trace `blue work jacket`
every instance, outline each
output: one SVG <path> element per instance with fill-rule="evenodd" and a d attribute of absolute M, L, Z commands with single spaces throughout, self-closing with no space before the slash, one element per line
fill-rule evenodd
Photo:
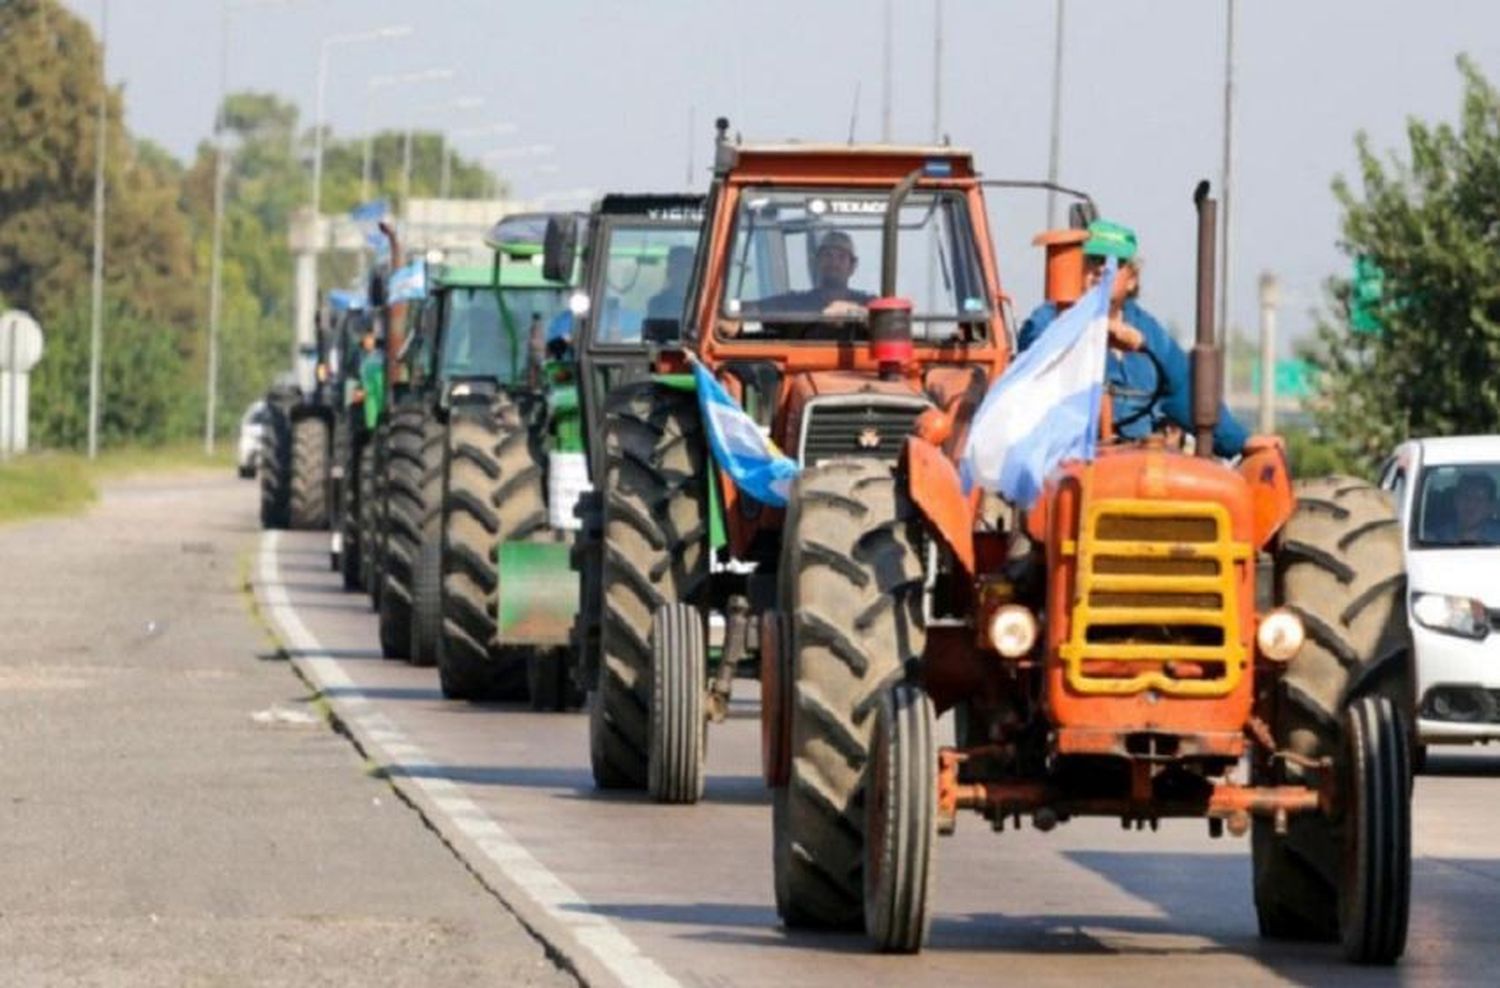
<path fill-rule="evenodd" d="M 1113 396 L 1113 416 L 1117 435 L 1127 439 L 1142 439 L 1157 431 L 1164 422 L 1171 421 L 1190 434 L 1192 429 L 1190 367 L 1188 357 L 1164 327 L 1134 300 L 1125 301 L 1122 313 L 1123 320 L 1143 334 L 1145 348 L 1152 354 L 1109 351 L 1106 372 L 1108 388 Z M 1222 403 L 1214 436 L 1214 453 L 1222 458 L 1242 455 L 1249 434 Z M 1020 351 L 1029 347 L 1058 315 L 1057 305 L 1048 301 L 1034 310 L 1020 328 L 1018 343 Z M 1153 406 L 1152 396 L 1158 390 L 1158 372 L 1151 356 L 1159 362 L 1167 377 L 1164 392 Z"/>

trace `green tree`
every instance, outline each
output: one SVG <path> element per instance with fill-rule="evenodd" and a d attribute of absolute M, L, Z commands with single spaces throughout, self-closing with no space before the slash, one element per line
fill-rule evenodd
<path fill-rule="evenodd" d="M 1374 314 L 1380 333 L 1352 333 L 1350 279 L 1333 279 L 1328 287 L 1333 310 L 1322 318 L 1309 356 L 1322 372 L 1323 394 L 1315 409 L 1319 423 L 1343 457 L 1369 467 L 1404 437 L 1500 430 L 1500 295 L 1500 106 L 1500 95 L 1467 57 L 1458 58 L 1464 93 L 1457 123 L 1407 122 L 1407 155 L 1377 156 L 1363 132 L 1357 136 L 1360 189 L 1340 176 L 1332 187 L 1344 210 L 1342 248 L 1351 258 L 1368 257 L 1384 275 Z"/>
<path fill-rule="evenodd" d="M 12 304 L 35 312 L 49 335 L 48 352 L 35 379 L 33 401 L 52 412 L 40 416 L 36 433 L 39 444 L 74 444 L 83 434 L 72 426 L 86 414 L 88 303 L 92 259 L 94 171 L 98 107 L 105 100 L 107 211 L 105 254 L 107 361 L 121 373 L 103 402 L 106 437 L 158 440 L 181 425 L 182 370 L 193 349 L 198 306 L 189 231 L 181 210 L 181 168 L 159 147 L 134 141 L 122 124 L 122 94 L 99 85 L 100 50 L 88 27 L 54 0 L 16 0 L 0 6 L 0 93 L 0 131 L 8 136 L 0 152 L 0 290 Z M 86 369 L 81 383 L 73 372 L 80 353 Z"/>

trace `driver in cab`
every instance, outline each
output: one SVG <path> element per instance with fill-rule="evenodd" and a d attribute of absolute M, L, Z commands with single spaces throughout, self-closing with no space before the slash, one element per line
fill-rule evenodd
<path fill-rule="evenodd" d="M 1086 289 L 1094 287 L 1102 276 L 1107 259 L 1115 258 L 1119 264 L 1114 284 L 1109 329 L 1110 343 L 1105 382 L 1112 397 L 1115 434 L 1127 440 L 1140 440 L 1173 425 L 1188 433 L 1192 428 L 1189 357 L 1160 323 L 1137 302 L 1140 288 L 1137 236 L 1130 227 L 1100 219 L 1089 225 L 1089 237 L 1084 245 Z M 1252 437 L 1222 403 L 1213 437 L 1214 454 L 1228 459 L 1245 453 Z M 1059 314 L 1057 306 L 1049 301 L 1036 308 L 1021 326 L 1017 347 L 1024 352 Z"/>
<path fill-rule="evenodd" d="M 853 240 L 845 231 L 835 229 L 827 231 L 818 241 L 814 256 L 815 287 L 806 291 L 790 292 L 764 299 L 754 305 L 755 313 L 764 316 L 783 314 L 820 314 L 825 316 L 861 319 L 866 316 L 866 307 L 873 298 L 871 294 L 849 287 L 849 282 L 858 266 L 858 260 Z"/>

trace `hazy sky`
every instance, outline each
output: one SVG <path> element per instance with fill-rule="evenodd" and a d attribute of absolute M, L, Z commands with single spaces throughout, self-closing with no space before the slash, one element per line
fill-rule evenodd
<path fill-rule="evenodd" d="M 690 135 L 697 185 L 706 185 L 713 116 L 726 113 L 746 138 L 845 139 L 859 85 L 858 138 L 878 139 L 881 128 L 882 4 L 877 0 L 527 0 L 269 0 L 258 5 L 238 0 L 231 43 L 230 88 L 274 90 L 312 113 L 320 39 L 339 33 L 402 23 L 415 27 L 406 39 L 331 48 L 326 116 L 340 135 L 362 130 L 368 79 L 382 73 L 451 67 L 457 79 L 383 94 L 376 125 L 471 127 L 509 121 L 516 133 L 458 141 L 471 155 L 502 146 L 550 144 L 557 150 L 513 177 L 521 195 L 578 189 L 678 189 L 687 181 Z M 1283 281 L 1282 327 L 1293 335 L 1307 330 L 1323 278 L 1344 270 L 1330 179 L 1354 166 L 1353 133 L 1364 128 L 1380 148 L 1403 147 L 1407 116 L 1454 118 L 1460 89 L 1454 56 L 1464 50 L 1500 82 L 1500 4 L 1489 0 L 1240 0 L 1237 23 L 1231 322 L 1256 326 L 1256 280 L 1267 269 Z M 1067 0 L 1061 180 L 1092 192 L 1105 214 L 1137 227 L 1146 259 L 1144 302 L 1183 327 L 1191 326 L 1194 228 L 1189 194 L 1199 176 L 1218 182 L 1221 158 L 1225 11 L 1224 0 Z M 1043 177 L 1046 171 L 1054 0 L 943 0 L 942 127 L 992 177 Z M 186 157 L 210 131 L 218 82 L 219 0 L 112 0 L 108 76 L 127 85 L 128 120 L 135 131 Z M 933 129 L 933 0 L 897 0 L 892 134 L 899 141 L 927 140 Z M 993 203 L 1003 281 L 1023 314 L 1040 294 L 1040 264 L 1028 240 L 1045 222 L 1043 199 L 1033 196 Z M 471 95 L 486 98 L 479 110 L 433 112 L 433 105 Z M 100 0 L 67 0 L 69 6 L 98 24 Z M 696 132 L 688 135 L 689 108 L 696 108 Z"/>

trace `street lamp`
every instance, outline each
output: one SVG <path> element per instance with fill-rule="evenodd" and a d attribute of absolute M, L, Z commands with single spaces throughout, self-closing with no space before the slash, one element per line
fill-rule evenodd
<path fill-rule="evenodd" d="M 106 64 L 108 17 L 108 0 L 101 0 L 99 104 L 97 110 L 96 160 L 94 191 L 94 235 L 92 265 L 91 304 L 90 367 L 87 434 L 87 451 L 89 459 L 97 457 L 100 394 L 102 335 L 102 297 L 106 143 L 108 89 L 107 85 Z"/>
<path fill-rule="evenodd" d="M 364 141 L 361 188 L 361 201 L 369 201 L 372 166 L 372 148 L 371 109 L 376 91 L 383 88 L 419 84 L 425 82 L 451 80 L 454 76 L 454 71 L 444 68 L 434 68 L 398 75 L 375 76 L 368 81 L 364 117 Z"/>
<path fill-rule="evenodd" d="M 215 139 L 216 149 L 213 198 L 214 202 L 210 284 L 209 323 L 204 444 L 206 454 L 214 453 L 217 407 L 218 349 L 222 302 L 221 292 L 223 228 L 227 175 L 227 153 L 225 135 L 225 124 L 232 13 L 247 7 L 281 5 L 289 0 L 223 0 L 221 11 L 220 79 L 218 109 L 215 118 Z"/>
<path fill-rule="evenodd" d="M 323 153 L 324 105 L 328 59 L 332 47 L 370 41 L 393 39 L 410 35 L 413 29 L 408 25 L 397 25 L 359 32 L 331 36 L 323 39 L 320 46 L 315 106 L 314 155 L 314 168 L 312 194 L 313 223 L 317 224 L 321 208 L 321 183 L 323 167 Z"/>
<path fill-rule="evenodd" d="M 412 145 L 414 125 L 408 125 L 405 133 L 403 153 L 403 169 L 401 189 L 401 198 L 403 211 L 409 199 L 410 187 L 410 176 L 412 164 Z M 484 98 L 476 96 L 467 96 L 430 106 L 421 111 L 423 116 L 453 109 L 474 109 L 484 104 Z"/>
<path fill-rule="evenodd" d="M 446 199 L 449 195 L 452 157 L 450 143 L 453 138 L 458 138 L 493 134 L 497 135 L 514 133 L 517 128 L 513 123 L 499 122 L 487 125 L 478 126 L 443 132 L 442 139 L 442 165 L 440 181 L 440 198 Z"/>

